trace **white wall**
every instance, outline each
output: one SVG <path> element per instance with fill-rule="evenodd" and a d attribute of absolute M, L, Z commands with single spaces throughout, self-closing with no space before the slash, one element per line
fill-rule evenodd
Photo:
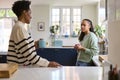
<path fill-rule="evenodd" d="M 109 0 L 109 11 L 108 26 L 108 36 L 109 40 L 108 53 L 108 58 L 110 61 L 111 62 L 115 65 L 116 63 L 120 68 L 120 61 L 119 63 L 120 59 L 120 35 L 119 37 L 120 32 L 120 4 L 119 6 L 120 0 Z M 119 15 L 117 15 L 118 13 Z"/>
<path fill-rule="evenodd" d="M 83 6 L 82 9 L 82 19 L 87 18 L 92 20 L 94 26 L 95 25 L 98 23 L 98 6 L 96 5 L 85 5 L 87 6 Z"/>
<path fill-rule="evenodd" d="M 109 42 L 108 55 L 108 57 L 109 61 L 115 65 L 116 64 L 118 64 L 119 68 L 120 66 L 120 35 L 119 37 L 120 31 L 120 20 L 118 21 L 109 22 L 108 28 L 109 26 L 108 31 L 109 36 L 108 34 Z"/>
<path fill-rule="evenodd" d="M 0 0 L 0 8 L 11 8 L 13 3 L 13 1 L 11 0 L 7 1 L 9 0 Z"/>
<path fill-rule="evenodd" d="M 43 38 L 48 42 L 50 42 L 49 31 L 49 24 L 50 20 L 49 22 L 50 18 L 50 15 L 49 17 L 50 13 L 50 9 L 49 5 L 38 5 L 30 7 L 32 8 L 32 16 L 31 27 L 31 31 L 33 39 L 38 40 L 39 38 Z M 97 16 L 97 12 L 98 6 L 96 5 L 85 5 L 87 6 L 83 6 L 82 9 L 82 19 L 87 18 L 91 19 L 92 20 L 94 25 L 95 25 L 99 22 L 97 22 L 98 17 Z M 60 40 L 63 40 L 63 45 L 66 45 L 69 46 L 67 45 L 71 46 L 75 44 L 76 43 L 78 43 L 78 38 L 63 38 Z M 38 31 L 37 22 L 45 22 L 45 31 Z"/>
<path fill-rule="evenodd" d="M 31 24 L 30 28 L 33 39 L 37 40 L 41 38 L 45 39 L 46 40 L 50 39 L 49 38 L 49 6 L 47 5 L 38 5 L 40 6 L 37 5 L 35 6 L 33 6 L 31 7 L 32 11 L 32 17 Z M 38 31 L 38 22 L 44 22 L 45 24 L 45 30 L 43 31 Z"/>

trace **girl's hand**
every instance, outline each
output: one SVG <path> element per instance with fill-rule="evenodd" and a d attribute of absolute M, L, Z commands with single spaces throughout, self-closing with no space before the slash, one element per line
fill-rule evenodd
<path fill-rule="evenodd" d="M 74 48 L 77 50 L 84 50 L 85 52 L 85 49 L 82 45 L 81 47 L 81 44 L 75 44 Z"/>
<path fill-rule="evenodd" d="M 79 44 L 75 44 L 74 48 L 78 50 L 81 49 L 81 45 Z"/>

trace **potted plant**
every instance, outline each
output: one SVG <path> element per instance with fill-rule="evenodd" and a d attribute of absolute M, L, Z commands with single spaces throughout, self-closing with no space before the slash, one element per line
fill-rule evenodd
<path fill-rule="evenodd" d="M 104 35 L 102 34 L 105 34 L 105 30 L 102 26 L 98 25 L 96 25 L 94 29 L 95 32 L 98 37 L 100 38 Z"/>
<path fill-rule="evenodd" d="M 105 28 L 99 25 L 96 25 L 94 29 L 99 41 L 98 40 L 99 46 L 99 48 L 100 52 L 98 53 L 103 54 L 106 52 L 107 48 L 106 45 L 107 47 L 107 40 L 104 35 L 105 33 Z"/>
<path fill-rule="evenodd" d="M 60 26 L 58 25 L 54 25 L 50 27 L 50 33 L 54 35 L 55 35 L 59 34 L 60 30 Z"/>
<path fill-rule="evenodd" d="M 57 38 L 60 31 L 60 26 L 58 25 L 52 25 L 51 27 L 50 25 L 50 29 L 51 37 L 52 45 L 54 46 L 55 39 Z"/>

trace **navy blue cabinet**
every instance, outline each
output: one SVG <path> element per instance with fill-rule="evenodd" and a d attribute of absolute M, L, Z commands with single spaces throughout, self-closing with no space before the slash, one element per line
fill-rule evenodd
<path fill-rule="evenodd" d="M 75 49 L 71 48 L 40 48 L 36 50 L 38 55 L 39 55 L 44 58 L 48 59 L 50 61 L 55 61 L 59 63 L 64 66 L 75 66 L 77 57 L 77 51 Z M 6 55 L 0 55 L 0 63 L 6 63 L 7 59 L 6 61 Z"/>
<path fill-rule="evenodd" d="M 6 61 L 6 55 L 0 55 L 0 63 L 6 63 L 7 59 Z"/>
<path fill-rule="evenodd" d="M 44 58 L 48 59 L 50 61 L 55 61 L 63 65 L 64 66 L 75 66 L 77 57 L 77 51 L 75 49 L 71 48 L 41 48 L 37 49 L 37 54 Z"/>

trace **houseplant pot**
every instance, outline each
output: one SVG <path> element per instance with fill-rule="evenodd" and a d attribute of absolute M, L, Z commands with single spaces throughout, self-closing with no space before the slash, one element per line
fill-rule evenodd
<path fill-rule="evenodd" d="M 56 38 L 58 38 L 58 34 L 60 33 L 60 26 L 58 25 L 54 25 L 50 27 L 51 38 L 52 46 L 54 46 L 54 41 L 55 43 Z"/>

